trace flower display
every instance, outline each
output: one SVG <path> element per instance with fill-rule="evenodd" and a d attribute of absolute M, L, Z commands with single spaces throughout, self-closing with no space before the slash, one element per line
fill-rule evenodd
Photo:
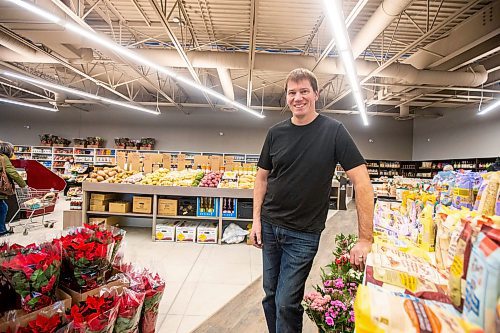
<path fill-rule="evenodd" d="M 45 243 L 40 245 L 30 244 L 25 247 L 15 244 L 4 248 L 0 255 L 0 269 L 17 294 L 21 297 L 21 304 L 23 309 L 27 312 L 31 312 L 40 309 L 53 303 L 56 299 L 55 295 L 61 268 L 61 248 L 59 244 Z"/>
<path fill-rule="evenodd" d="M 57 331 L 61 327 L 63 323 L 62 318 L 59 314 L 55 314 L 50 317 L 48 317 L 38 314 L 34 320 L 29 321 L 25 327 L 19 327 L 16 331 L 16 333 L 53 333 Z"/>
<path fill-rule="evenodd" d="M 86 228 L 77 228 L 71 230 L 67 235 L 53 241 L 62 245 L 63 253 L 62 283 L 73 290 L 82 291 L 86 291 L 94 289 L 104 284 L 106 275 L 111 270 L 111 259 L 114 243 L 111 232 L 104 230 L 93 230 Z"/>
<path fill-rule="evenodd" d="M 137 292 L 127 288 L 123 288 L 123 293 L 120 298 L 119 302 L 119 308 L 117 317 L 113 332 L 116 333 L 132 333 L 139 332 L 139 326 L 140 322 L 141 314 L 145 297 L 145 292 Z"/>
<path fill-rule="evenodd" d="M 113 289 L 112 291 L 102 291 L 101 296 L 90 296 L 83 302 L 73 305 L 68 316 L 68 320 L 73 321 L 72 327 L 70 330 L 71 333 L 112 333 L 117 315 L 119 304 L 119 299 Z"/>
<path fill-rule="evenodd" d="M 302 304 L 309 318 L 315 322 L 321 332 L 328 333 L 341 333 L 354 332 L 354 311 L 353 306 L 358 284 L 362 283 L 363 273 L 354 270 L 349 261 L 349 252 L 357 240 L 356 236 L 339 234 L 335 237 L 336 248 L 333 252 L 334 260 L 322 270 L 322 285 L 316 286 L 315 291 L 305 294 Z"/>
<path fill-rule="evenodd" d="M 131 289 L 137 292 L 145 292 L 145 297 L 141 315 L 139 331 L 143 333 L 154 333 L 155 331 L 159 305 L 165 289 L 165 281 L 157 274 L 152 273 L 146 269 L 142 269 L 130 264 L 120 264 L 120 270 L 126 274 L 130 281 L 130 289 Z"/>

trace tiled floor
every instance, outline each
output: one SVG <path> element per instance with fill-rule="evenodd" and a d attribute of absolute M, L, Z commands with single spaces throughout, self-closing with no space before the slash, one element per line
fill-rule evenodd
<path fill-rule="evenodd" d="M 262 273 L 262 260 L 260 250 L 244 244 L 228 245 L 221 245 L 156 242 L 151 241 L 151 232 L 149 228 L 126 228 L 125 259 L 157 272 L 166 280 L 167 288 L 160 305 L 157 326 L 159 333 L 183 333 L 190 332 L 203 322 L 229 301 L 241 292 L 253 281 L 260 277 Z M 54 229 L 39 228 L 30 231 L 28 236 L 23 236 L 21 229 L 17 228 L 15 234 L 0 239 L 25 244 L 42 241 L 62 230 L 62 211 L 69 208 L 69 203 L 63 200 L 59 200 L 54 213 L 45 218 L 57 220 Z M 335 211 L 330 211 L 329 217 L 333 215 Z"/>

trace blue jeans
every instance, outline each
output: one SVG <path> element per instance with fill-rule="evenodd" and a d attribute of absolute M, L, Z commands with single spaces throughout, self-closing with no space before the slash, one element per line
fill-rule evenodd
<path fill-rule="evenodd" d="M 5 200 L 1 199 L 0 200 L 0 233 L 4 233 L 7 232 L 6 226 L 5 225 L 8 208 L 8 206 Z"/>
<path fill-rule="evenodd" d="M 320 233 L 309 233 L 291 230 L 262 221 L 263 285 L 265 296 L 262 302 L 269 333 L 302 333 L 303 317 L 303 310 L 301 303 L 304 295 L 305 283 L 311 269 L 313 261 L 318 249 L 320 237 Z"/>

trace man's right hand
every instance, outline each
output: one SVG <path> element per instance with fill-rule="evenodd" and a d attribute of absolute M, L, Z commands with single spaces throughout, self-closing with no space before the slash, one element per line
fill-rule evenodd
<path fill-rule="evenodd" d="M 258 247 L 256 248 L 262 249 L 261 229 L 261 222 L 254 219 L 253 223 L 252 224 L 252 228 L 249 236 L 250 238 L 253 242 L 253 246 Z"/>

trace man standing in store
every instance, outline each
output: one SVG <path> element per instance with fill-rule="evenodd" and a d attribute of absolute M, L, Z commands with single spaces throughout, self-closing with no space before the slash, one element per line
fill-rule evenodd
<path fill-rule="evenodd" d="M 306 69 L 294 69 L 287 77 L 285 87 L 288 105 L 293 115 L 290 119 L 278 123 L 269 130 L 260 156 L 254 191 L 253 227 L 250 236 L 263 251 L 263 287 L 266 294 L 262 302 L 268 327 L 270 333 L 297 333 L 302 331 L 303 311 L 301 303 L 304 294 L 305 282 L 311 269 L 313 260 L 317 252 L 321 233 L 324 228 L 328 210 L 331 184 L 337 162 L 341 164 L 354 186 L 356 193 L 356 204 L 358 216 L 359 240 L 350 253 L 350 262 L 361 270 L 372 245 L 373 197 L 373 190 L 364 160 L 348 132 L 340 122 L 316 112 L 315 104 L 319 97 L 318 84 L 315 75 Z"/>

